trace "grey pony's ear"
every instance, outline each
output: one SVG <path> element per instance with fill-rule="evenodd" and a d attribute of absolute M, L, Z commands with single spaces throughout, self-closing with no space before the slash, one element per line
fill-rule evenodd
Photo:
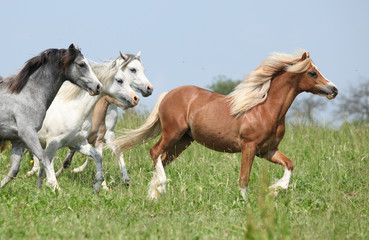
<path fill-rule="evenodd" d="M 128 59 L 128 55 L 124 54 L 120 51 L 120 55 L 123 60 L 126 61 Z"/>
<path fill-rule="evenodd" d="M 80 50 L 78 46 L 73 44 L 74 43 L 70 44 L 69 48 L 67 49 L 71 50 L 76 49 L 76 50 Z"/>

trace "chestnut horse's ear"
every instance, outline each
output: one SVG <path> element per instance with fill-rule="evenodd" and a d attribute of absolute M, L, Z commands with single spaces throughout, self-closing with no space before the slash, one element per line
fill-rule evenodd
<path fill-rule="evenodd" d="M 120 50 L 120 55 L 122 58 L 122 59 L 126 61 L 128 58 L 129 57 L 125 54 L 123 54 Z"/>
<path fill-rule="evenodd" d="M 301 58 L 301 61 L 303 61 L 308 58 L 310 57 L 309 54 L 309 52 L 304 52 Z"/>
<path fill-rule="evenodd" d="M 69 46 L 69 49 L 75 49 L 75 47 L 73 43 Z"/>

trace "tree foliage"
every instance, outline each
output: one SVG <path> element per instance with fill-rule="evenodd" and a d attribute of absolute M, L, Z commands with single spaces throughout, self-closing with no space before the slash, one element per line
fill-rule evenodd
<path fill-rule="evenodd" d="M 227 95 L 234 90 L 234 88 L 242 81 L 238 80 L 233 80 L 223 75 L 218 75 L 220 76 L 215 77 L 212 84 L 206 87 L 213 91 L 220 94 Z"/>
<path fill-rule="evenodd" d="M 346 120 L 351 121 L 358 121 L 369 122 L 369 78 L 362 81 L 355 86 L 351 86 L 350 90 L 346 92 L 341 93 L 340 99 L 336 113 L 338 116 L 342 117 Z"/>
<path fill-rule="evenodd" d="M 323 111 L 327 103 L 327 101 L 320 96 L 314 96 L 310 94 L 309 95 L 298 97 L 293 103 L 289 111 L 289 118 L 292 118 L 294 123 L 315 124 L 316 124 L 316 120 L 315 116 L 318 110 L 319 111 Z"/>

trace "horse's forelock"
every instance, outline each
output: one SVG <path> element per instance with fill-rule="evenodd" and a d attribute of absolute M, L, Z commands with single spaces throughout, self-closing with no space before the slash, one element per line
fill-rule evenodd
<path fill-rule="evenodd" d="M 119 57 L 118 59 L 120 59 L 124 61 L 121 66 L 121 69 L 125 69 L 123 68 L 127 67 L 128 64 L 134 60 L 137 60 L 141 62 L 141 61 L 140 57 L 135 56 L 137 55 L 131 54 L 126 54 L 124 55 L 128 56 L 127 60 L 123 60 L 123 59 Z"/>
<path fill-rule="evenodd" d="M 62 64 L 58 71 L 61 72 L 62 72 L 70 66 L 73 61 L 74 63 L 74 61 L 77 57 L 82 55 L 81 51 L 77 48 L 69 48 L 68 50 L 64 50 L 64 53 L 61 60 L 62 60 Z"/>

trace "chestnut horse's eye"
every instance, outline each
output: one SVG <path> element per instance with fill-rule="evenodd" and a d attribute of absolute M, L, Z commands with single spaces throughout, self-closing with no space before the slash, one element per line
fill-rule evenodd
<path fill-rule="evenodd" d="M 317 78 L 317 73 L 314 71 L 309 72 L 307 73 L 310 77 L 315 78 Z"/>

